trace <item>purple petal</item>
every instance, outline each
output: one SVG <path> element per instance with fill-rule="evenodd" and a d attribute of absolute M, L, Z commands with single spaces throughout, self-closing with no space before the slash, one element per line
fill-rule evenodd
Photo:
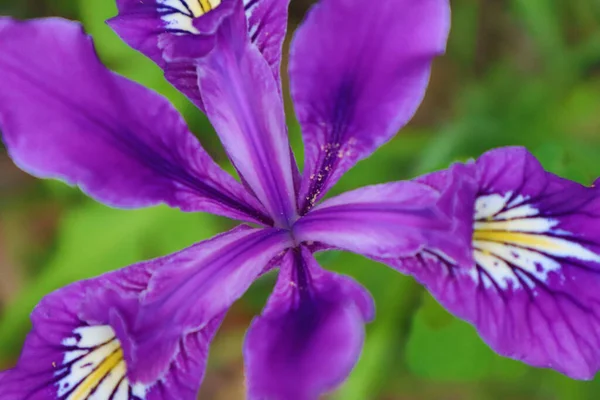
<path fill-rule="evenodd" d="M 222 20 L 229 17 L 237 0 L 209 0 L 203 1 L 189 0 L 116 0 L 120 14 L 107 22 L 128 45 L 146 55 L 165 71 L 165 77 L 202 110 L 205 109 L 201 93 L 197 85 L 197 67 L 194 59 L 204 56 L 214 47 L 214 34 Z M 281 56 L 281 46 L 286 33 L 288 0 L 245 0 L 245 11 L 248 21 L 248 30 L 243 32 L 240 40 L 245 41 L 248 35 L 272 68 L 273 73 L 278 82 Z"/>
<path fill-rule="evenodd" d="M 119 15 L 107 21 L 108 25 L 130 46 L 148 57 L 164 70 L 166 79 L 185 95 L 203 111 L 204 106 L 197 82 L 196 66 L 194 59 L 206 55 L 214 46 L 214 31 L 223 18 L 227 18 L 231 13 L 232 0 L 223 0 L 224 6 L 220 5 L 221 1 L 215 0 L 206 1 L 188 0 L 117 0 Z M 193 23 L 202 16 L 208 29 L 201 32 Z"/>
<path fill-rule="evenodd" d="M 368 292 L 354 280 L 321 269 L 307 248 L 289 250 L 282 266 L 277 284 L 262 315 L 254 320 L 247 335 L 244 348 L 250 399 L 297 400 L 317 399 L 319 395 L 336 387 L 348 376 L 359 357 L 364 339 L 364 324 L 374 318 L 374 305 Z"/>
<path fill-rule="evenodd" d="M 456 263 L 440 257 L 433 252 L 425 251 L 413 258 L 390 261 L 397 267 L 415 275 L 445 307 L 458 316 L 474 324 L 485 341 L 498 353 L 540 367 L 553 368 L 573 378 L 590 379 L 600 367 L 600 230 L 600 192 L 545 172 L 535 158 L 522 148 L 503 148 L 486 153 L 475 164 L 479 186 L 471 218 L 474 228 L 472 247 L 475 264 Z"/>
<path fill-rule="evenodd" d="M 297 115 L 303 130 L 305 149 L 304 177 L 299 197 L 301 214 L 310 209 L 341 176 L 359 160 L 369 156 L 373 151 L 391 138 L 412 116 L 422 100 L 428 81 L 432 59 L 444 51 L 449 28 L 449 5 L 447 0 L 381 0 L 365 4 L 359 1 L 343 0 L 321 0 L 310 12 L 306 20 L 297 31 L 292 46 L 290 61 L 291 89 Z"/>
<path fill-rule="evenodd" d="M 131 379 L 133 375 L 145 373 L 133 368 L 147 369 L 144 364 L 133 366 L 127 346 L 129 339 L 120 328 L 123 319 L 134 318 L 135 311 L 139 306 L 139 297 L 146 288 L 151 277 L 170 257 L 138 264 L 94 279 L 75 283 L 46 296 L 34 310 L 32 316 L 33 329 L 27 337 L 23 351 L 16 367 L 1 374 L 0 391 L 3 400 L 38 400 L 57 399 L 64 400 L 87 399 L 128 400 L 195 400 L 205 370 L 209 344 L 225 313 L 216 316 L 200 330 L 182 332 L 174 349 L 167 355 L 162 374 L 152 382 L 142 383 Z"/>
<path fill-rule="evenodd" d="M 471 238 L 471 227 L 462 220 L 456 218 L 457 210 L 464 208 L 465 204 L 458 201 L 457 191 L 463 191 L 471 185 L 458 171 L 449 176 L 444 186 L 439 188 L 416 182 L 399 182 L 370 186 L 349 192 L 326 201 L 313 209 L 294 224 L 294 235 L 298 241 L 315 242 L 359 253 L 374 258 L 390 258 L 413 255 L 425 247 L 433 246 L 443 251 L 446 256 L 461 260 L 470 260 L 471 256 L 467 250 Z"/>
<path fill-rule="evenodd" d="M 127 333 L 129 340 L 126 349 L 131 355 L 132 378 L 142 382 L 152 382 L 161 372 L 169 356 L 177 344 L 182 332 L 202 330 L 215 318 L 224 313 L 236 299 L 242 296 L 247 289 L 262 272 L 272 259 L 292 244 L 288 233 L 277 229 L 253 229 L 242 227 L 160 260 L 164 266 L 152 276 L 148 288 L 143 294 L 140 306 L 134 318 L 124 320 L 120 329 Z"/>
<path fill-rule="evenodd" d="M 165 203 L 186 211 L 206 211 L 248 221 L 270 223 L 258 202 L 212 160 L 188 130 L 182 118 L 165 99 L 133 82 L 109 72 L 98 60 L 91 40 L 82 30 L 79 24 L 59 19 L 47 19 L 25 22 L 2 18 L 0 22 L 0 76 L 0 126 L 11 157 L 23 169 L 39 177 L 60 179 L 79 186 L 92 197 L 111 206 L 130 208 Z"/>
<path fill-rule="evenodd" d="M 221 25 L 216 36 L 217 43 L 215 49 L 207 56 L 199 61 L 199 83 L 208 116 L 218 133 L 230 158 L 245 181 L 275 221 L 276 226 L 288 227 L 296 216 L 294 181 L 282 100 L 278 90 L 278 86 L 265 59 L 249 41 L 240 40 L 240 31 L 246 30 L 246 21 L 240 4 L 234 14 Z"/>
<path fill-rule="evenodd" d="M 248 22 L 248 30 L 252 43 L 254 43 L 270 66 L 277 82 L 280 82 L 280 69 L 282 50 L 282 46 L 287 30 L 288 10 L 289 0 L 244 0 L 244 7 Z"/>

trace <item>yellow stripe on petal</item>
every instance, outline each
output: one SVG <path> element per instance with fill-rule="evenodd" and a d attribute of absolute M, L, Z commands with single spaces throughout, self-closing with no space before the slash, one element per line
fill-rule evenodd
<path fill-rule="evenodd" d="M 180 35 L 188 33 L 193 34 L 199 33 L 193 24 L 193 20 L 209 12 L 221 4 L 221 0 L 157 0 L 158 5 L 164 8 L 161 14 L 161 18 L 165 24 L 166 28 L 172 31 L 176 34 Z"/>
<path fill-rule="evenodd" d="M 207 0 L 199 0 L 200 6 L 201 4 L 202 9 L 204 12 L 205 13 L 211 10 L 212 8 L 212 7 L 211 3 Z"/>
<path fill-rule="evenodd" d="M 559 220 L 542 216 L 537 208 L 529 202 L 526 197 L 519 195 L 515 196 L 511 193 L 483 195 L 475 203 L 473 243 L 474 257 L 478 267 L 486 271 L 485 279 L 480 278 L 476 270 L 471 271 L 473 279 L 481 282 L 486 286 L 491 285 L 492 280 L 503 289 L 520 287 L 524 284 L 534 286 L 533 278 L 545 282 L 549 273 L 559 271 L 562 266 L 562 259 L 567 258 L 600 263 L 600 256 L 588 249 L 577 238 L 558 228 Z"/>
<path fill-rule="evenodd" d="M 91 394 L 93 390 L 97 388 L 104 379 L 123 362 L 123 350 L 120 348 L 107 358 L 89 375 L 80 383 L 75 391 L 69 396 L 68 400 L 85 400 Z M 124 371 L 122 372 L 124 376 Z"/>
<path fill-rule="evenodd" d="M 519 232 L 542 233 L 550 231 L 556 224 L 556 222 L 543 217 L 538 217 L 534 218 L 522 218 L 507 220 L 479 221 L 475 222 L 474 227 L 475 231 L 514 231 Z"/>
<path fill-rule="evenodd" d="M 57 398 L 63 400 L 128 400 L 130 392 L 134 394 L 136 399 L 145 399 L 146 387 L 139 385 L 130 386 L 127 376 L 127 370 L 123 351 L 114 331 L 110 326 L 85 326 L 75 329 L 72 336 L 65 338 L 62 343 L 66 350 L 64 354 L 63 364 L 54 367 L 65 374 L 57 383 Z"/>
<path fill-rule="evenodd" d="M 475 230 L 473 236 L 474 240 L 499 242 L 503 243 L 512 244 L 553 252 L 557 249 L 556 243 L 544 236 L 527 233 L 504 231 L 493 231 Z"/>
<path fill-rule="evenodd" d="M 579 244 L 567 239 L 544 235 L 518 232 L 502 231 L 484 231 L 476 230 L 474 233 L 474 240 L 496 242 L 528 248 L 544 252 L 551 255 L 563 257 L 570 257 L 582 260 L 600 262 L 600 257 Z"/>

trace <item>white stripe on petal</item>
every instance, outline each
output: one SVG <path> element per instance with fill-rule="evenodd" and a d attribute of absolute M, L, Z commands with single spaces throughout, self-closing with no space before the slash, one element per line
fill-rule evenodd
<path fill-rule="evenodd" d="M 161 18 L 165 24 L 166 29 L 173 31 L 176 34 L 199 34 L 198 30 L 193 25 L 193 19 L 201 16 L 215 8 L 220 4 L 220 0 L 157 0 L 159 7 Z"/>
<path fill-rule="evenodd" d="M 473 228 L 478 231 L 488 230 L 499 231 L 527 232 L 538 233 L 542 233 L 549 232 L 553 227 L 557 225 L 557 221 L 546 218 L 536 217 L 538 218 L 529 218 L 506 220 L 480 221 L 476 221 Z"/>
<path fill-rule="evenodd" d="M 506 203 L 510 197 L 510 193 L 508 193 L 503 196 L 498 194 L 494 194 L 482 196 L 478 197 L 475 203 L 475 219 L 478 220 L 484 219 L 491 218 L 498 213 L 505 207 Z"/>
<path fill-rule="evenodd" d="M 105 400 L 109 399 L 113 400 L 114 394 L 119 384 L 123 381 L 125 377 L 126 369 L 124 361 L 120 361 L 102 380 L 95 390 L 86 400 Z"/>
<path fill-rule="evenodd" d="M 529 204 L 523 204 L 525 205 L 518 206 L 497 214 L 495 219 L 506 219 L 510 220 L 511 219 L 529 217 L 534 216 L 538 214 L 538 210 Z"/>
<path fill-rule="evenodd" d="M 126 377 L 126 366 L 122 349 L 113 329 L 109 326 L 84 326 L 74 330 L 73 335 L 64 339 L 62 343 L 65 347 L 62 365 L 56 367 L 56 376 L 61 378 L 57 381 L 57 399 L 64 400 L 144 400 L 147 387 L 141 385 L 131 388 Z"/>
<path fill-rule="evenodd" d="M 117 390 L 111 400 L 129 400 L 129 385 L 127 381 L 128 380 L 123 380 L 119 385 Z"/>
<path fill-rule="evenodd" d="M 522 196 L 513 197 L 511 192 L 502 195 L 496 194 L 481 196 L 476 200 L 473 242 L 475 261 L 496 283 L 502 289 L 523 287 L 523 283 L 534 288 L 536 279 L 546 283 L 550 272 L 560 272 L 562 259 L 572 259 L 600 263 L 600 256 L 582 245 L 572 234 L 556 229 L 559 223 L 556 219 L 542 217 L 537 209 Z M 470 274 L 473 279 L 478 282 L 482 279 L 478 274 L 477 269 L 473 269 Z M 483 284 L 487 287 L 491 286 L 492 282 L 484 280 Z"/>
<path fill-rule="evenodd" d="M 95 347 L 109 341 L 115 337 L 114 331 L 108 326 L 86 326 L 75 329 L 73 332 L 75 336 L 67 339 L 63 343 L 63 344 L 85 348 Z M 77 339 L 74 344 L 69 340 L 73 338 Z"/>
<path fill-rule="evenodd" d="M 502 289 L 507 289 L 512 282 L 513 287 L 518 287 L 518 280 L 515 276 L 512 270 L 507 263 L 492 254 L 475 250 L 474 253 L 474 257 L 477 264 L 486 271 L 491 279 Z M 484 287 L 489 288 L 493 286 L 493 283 L 487 279 L 483 279 Z M 478 280 L 476 269 L 473 269 L 473 278 Z"/>

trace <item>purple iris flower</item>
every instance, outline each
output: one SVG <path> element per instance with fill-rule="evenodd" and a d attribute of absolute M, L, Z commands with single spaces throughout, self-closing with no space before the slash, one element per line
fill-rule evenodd
<path fill-rule="evenodd" d="M 346 171 L 386 142 L 409 120 L 423 98 L 433 58 L 443 52 L 449 28 L 448 0 L 383 0 L 367 3 L 350 0 L 320 0 L 295 33 L 290 56 L 291 93 L 305 143 L 305 167 L 300 175 L 288 143 L 279 70 L 287 20 L 288 0 L 118 0 L 119 15 L 107 22 L 131 46 L 155 61 L 164 71 L 165 77 L 209 117 L 240 177 L 241 184 L 215 164 L 186 127 L 182 118 L 162 97 L 106 69 L 97 58 L 91 41 L 78 24 L 57 18 L 20 22 L 5 17 L 0 21 L 0 125 L 10 155 L 21 168 L 39 177 L 61 179 L 82 189 L 94 199 L 115 207 L 134 208 L 164 203 L 188 212 L 205 211 L 250 223 L 176 253 L 67 286 L 45 297 L 32 313 L 33 326 L 16 367 L 0 374 L 0 398 L 8 400 L 69 400 L 194 399 L 203 378 L 210 342 L 228 309 L 260 275 L 278 267 L 280 276 L 263 312 L 252 323 L 243 346 L 249 399 L 311 400 L 342 383 L 360 356 L 366 323 L 374 318 L 374 303 L 365 289 L 352 279 L 321 269 L 312 253 L 334 248 L 356 252 L 416 277 L 454 314 L 474 324 L 488 344 L 501 354 L 535 365 L 553 368 L 575 378 L 591 378 L 600 365 L 600 201 L 596 190 L 548 174 L 524 148 L 508 148 L 491 151 L 477 160 L 409 181 L 370 186 L 319 201 Z"/>

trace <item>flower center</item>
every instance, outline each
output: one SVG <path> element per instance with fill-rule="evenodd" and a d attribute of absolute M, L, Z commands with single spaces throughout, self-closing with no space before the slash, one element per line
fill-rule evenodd
<path fill-rule="evenodd" d="M 126 366 L 122 348 L 111 326 L 84 326 L 74 330 L 73 335 L 63 340 L 62 344 L 66 350 L 61 365 L 55 365 L 55 374 L 59 379 L 57 383 L 59 399 L 70 400 L 85 400 L 93 398 L 99 400 L 144 399 L 145 388 L 141 386 L 131 387 L 126 376 Z"/>
<path fill-rule="evenodd" d="M 193 20 L 215 9 L 221 4 L 221 0 L 157 0 L 159 7 L 158 11 L 165 25 L 166 29 L 176 34 L 195 34 L 199 33 L 193 24 Z"/>

